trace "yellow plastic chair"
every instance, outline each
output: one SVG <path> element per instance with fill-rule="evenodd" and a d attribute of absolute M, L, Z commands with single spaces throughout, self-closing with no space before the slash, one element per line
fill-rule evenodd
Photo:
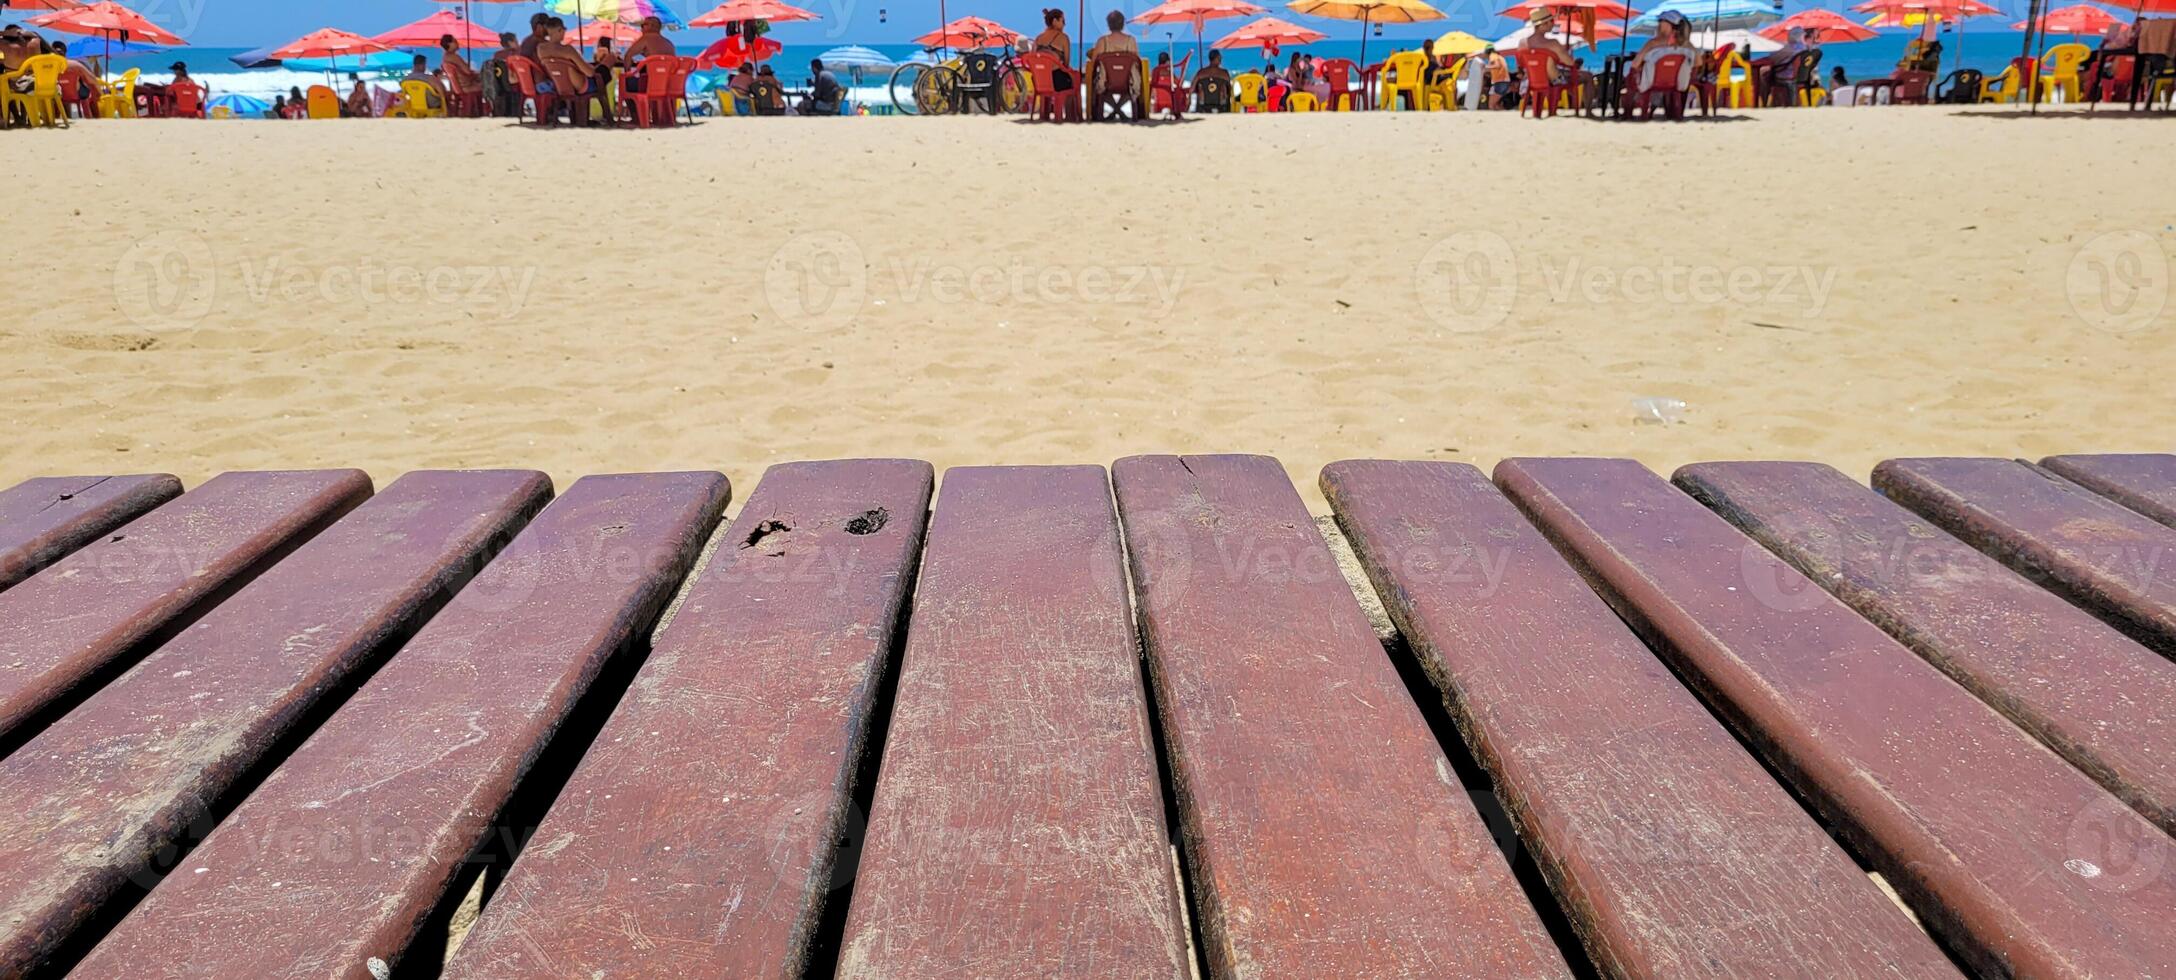
<path fill-rule="evenodd" d="M 730 87 L 720 87 L 714 91 L 720 117 L 734 117 L 740 114 L 733 99 L 733 92 Z"/>
<path fill-rule="evenodd" d="M 98 105 L 98 113 L 101 118 L 135 118 L 137 114 L 135 98 L 140 69 L 131 68 L 117 79 L 105 84 Z"/>
<path fill-rule="evenodd" d="M 67 69 L 66 59 L 58 55 L 44 54 L 26 59 L 19 70 L 0 77 L 0 112 L 11 114 L 19 107 L 24 118 L 34 126 L 65 126 L 69 123 L 60 90 L 60 79 Z M 31 80 L 31 89 L 26 92 L 16 92 L 16 82 L 26 77 Z"/>
<path fill-rule="evenodd" d="M 2092 54 L 2092 49 L 2083 43 L 2065 43 L 2052 46 L 2044 53 L 2042 63 L 2044 91 L 2051 95 L 2061 93 L 2063 102 L 2075 103 L 2083 100 L 2081 72 L 2083 62 Z"/>
<path fill-rule="evenodd" d="M 1428 91 L 1428 105 L 1431 110 L 1444 111 L 1457 111 L 1459 107 L 1457 88 L 1457 81 L 1466 69 L 1467 57 L 1458 57 L 1453 60 L 1451 67 L 1441 76 L 1437 85 Z"/>
<path fill-rule="evenodd" d="M 1386 58 L 1380 77 L 1379 106 L 1390 111 L 1398 111 L 1400 93 L 1410 94 L 1412 106 L 1425 110 L 1428 106 L 1424 88 L 1426 58 L 1420 51 L 1400 51 Z"/>
<path fill-rule="evenodd" d="M 307 116 L 311 119 L 336 119 L 340 117 L 341 100 L 331 87 L 316 85 L 307 89 Z"/>
<path fill-rule="evenodd" d="M 215 119 L 233 119 L 234 115 L 231 107 L 224 105 L 211 107 L 210 114 L 210 118 Z"/>
<path fill-rule="evenodd" d="M 1262 112 L 1266 104 L 1266 83 L 1264 77 L 1258 73 L 1248 72 L 1232 76 L 1233 105 L 1240 112 Z"/>
<path fill-rule="evenodd" d="M 1757 102 L 1752 79 L 1753 73 L 1750 61 L 1745 56 L 1742 49 L 1735 48 L 1716 65 L 1715 93 L 1718 105 L 1734 109 L 1751 107 Z"/>
<path fill-rule="evenodd" d="M 2030 96 L 2019 76 L 2018 67 L 2013 63 L 2002 72 L 1982 82 L 1979 101 L 1984 103 L 1997 102 L 2021 102 Z M 2037 78 L 2033 81 L 2039 85 L 2044 97 L 2049 83 L 2046 78 Z"/>
<path fill-rule="evenodd" d="M 1311 112 L 1320 111 L 1320 100 L 1313 92 L 1291 92 L 1286 96 L 1285 103 L 1286 110 L 1292 112 Z"/>
<path fill-rule="evenodd" d="M 420 81 L 407 80 L 401 83 L 402 101 L 388 109 L 387 117 L 400 116 L 411 119 L 428 118 L 440 118 L 446 116 L 446 108 L 441 100 L 438 105 L 431 105 L 437 95 L 430 86 Z"/>

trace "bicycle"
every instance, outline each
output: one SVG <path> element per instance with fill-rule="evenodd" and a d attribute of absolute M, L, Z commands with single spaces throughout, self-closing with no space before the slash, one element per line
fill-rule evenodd
<path fill-rule="evenodd" d="M 895 69 L 887 83 L 893 104 L 902 114 L 927 115 L 963 114 L 980 107 L 990 115 L 1025 112 L 1030 102 L 1032 73 L 1018 63 L 1009 47 L 997 53 L 976 49 L 937 63 L 910 62 Z"/>

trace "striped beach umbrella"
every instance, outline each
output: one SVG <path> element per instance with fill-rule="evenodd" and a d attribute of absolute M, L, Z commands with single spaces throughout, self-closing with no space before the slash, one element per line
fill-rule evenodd
<path fill-rule="evenodd" d="M 648 17 L 657 16 L 667 29 L 681 29 L 690 25 L 660 0 L 549 0 L 547 8 L 558 14 L 576 17 L 578 21 L 588 20 L 632 24 L 638 24 Z"/>

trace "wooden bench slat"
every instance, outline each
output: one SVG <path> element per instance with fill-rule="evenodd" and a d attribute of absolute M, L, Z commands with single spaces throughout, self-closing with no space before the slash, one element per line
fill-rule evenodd
<path fill-rule="evenodd" d="M 484 842 L 506 800 L 607 660 L 631 647 L 668 599 L 725 505 L 726 481 L 713 472 L 590 476 L 575 482 L 269 777 L 115 928 L 72 977 L 371 977 L 376 969 L 394 968 L 468 855 Z"/>
<path fill-rule="evenodd" d="M 1142 456 L 1119 460 L 1113 471 L 1149 656 L 1212 973 L 1221 976 L 1524 977 L 1568 975 L 1568 969 L 1382 646 L 1281 465 L 1260 456 Z"/>
<path fill-rule="evenodd" d="M 0 594 L 0 744 L 28 733 L 18 731 L 172 623 L 195 613 L 235 584 L 249 578 L 366 499 L 372 489 L 367 475 L 357 470 L 241 472 L 220 475 Z"/>
<path fill-rule="evenodd" d="M 167 474 L 98 477 L 47 477 L 28 480 L 0 493 L 0 591 L 7 588 L 80 547 L 182 493 L 181 481 Z"/>
<path fill-rule="evenodd" d="M 2040 462 L 2042 466 L 2074 482 L 2167 526 L 2176 527 L 2176 454 L 2094 454 L 2048 456 Z"/>
<path fill-rule="evenodd" d="M 954 468 L 947 472 L 930 525 L 892 717 L 836 974 L 845 978 L 1043 977 L 1187 977 L 1191 961 L 1163 811 L 1107 479 L 1101 466 Z"/>
<path fill-rule="evenodd" d="M 41 733 L 0 765 L 0 871 L 0 976 L 31 970 L 130 880 L 156 879 L 160 851 L 207 829 L 215 802 L 254 768 L 328 689 L 377 657 L 444 602 L 447 591 L 486 557 L 493 540 L 506 536 L 550 496 L 543 474 L 515 472 L 410 473 L 336 523 Z"/>
<path fill-rule="evenodd" d="M 1743 736 L 1794 783 L 1972 966 L 1994 974 L 2144 976 L 2176 971 L 2176 931 L 2167 928 L 2176 893 L 2176 842 L 1926 662 L 1665 481 L 1629 460 L 1505 460 L 1496 480 L 1586 572 L 1613 604 Z"/>
<path fill-rule="evenodd" d="M 1489 772 L 1591 956 L 1611 976 L 1757 976 L 1785 963 L 1803 974 L 1833 976 L 1957 976 L 1949 960 L 1639 640 L 1477 467 L 1453 463 L 1346 461 L 1325 467 L 1320 483 L 1390 614 L 1445 696 L 1465 738 Z"/>
<path fill-rule="evenodd" d="M 1702 463 L 1681 469 L 1674 479 L 1681 487 L 1938 667 L 2159 825 L 2176 834 L 2176 665 L 1853 480 L 1821 463 Z"/>
<path fill-rule="evenodd" d="M 834 833 L 846 824 L 858 762 L 920 547 L 932 483 L 930 465 L 908 459 L 788 463 L 770 468 L 661 635 L 631 688 L 448 967 L 447 977 L 482 980 L 606 976 L 799 976 L 831 883 Z"/>
<path fill-rule="evenodd" d="M 2051 473 L 2020 461 L 1988 458 L 1889 459 L 1875 467 L 1873 487 L 1933 523 L 2122 630 L 2165 656 L 2176 657 L 2176 531 Z"/>

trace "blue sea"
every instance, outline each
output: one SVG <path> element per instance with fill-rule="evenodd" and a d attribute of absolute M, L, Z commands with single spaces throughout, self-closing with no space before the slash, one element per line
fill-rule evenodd
<path fill-rule="evenodd" d="M 114 56 L 114 71 L 140 68 L 146 81 L 163 79 L 168 65 L 179 59 L 189 64 L 192 75 L 210 85 L 215 95 L 236 92 L 266 98 L 325 80 L 325 73 L 284 69 L 241 70 L 229 60 L 245 48 L 188 47 L 166 51 Z M 1899 61 L 1907 41 L 1918 34 L 1917 28 L 1886 31 L 1868 41 L 1824 46 L 1823 73 L 1840 64 L 1851 79 L 1885 75 Z M 1979 68 L 1992 74 L 2021 52 L 2022 34 L 2010 30 L 1967 30 L 1961 43 L 1952 31 L 1944 31 L 1945 70 L 1959 66 Z M 770 62 L 789 86 L 805 83 L 808 62 L 834 45 L 788 45 Z M 1359 60 L 1362 45 L 1355 40 L 1332 40 L 1283 49 L 1280 61 L 1295 52 Z M 1194 48 L 1191 36 L 1154 30 L 1144 40 L 1144 50 L 1170 46 L 1176 59 Z M 1401 38 L 1370 38 L 1366 46 L 1369 60 L 1378 60 L 1388 51 L 1419 46 L 1418 35 Z M 904 60 L 921 52 L 912 44 L 866 44 L 894 60 Z M 1228 63 L 1237 67 L 1253 67 L 1259 54 L 1227 52 Z M 886 84 L 883 71 L 862 78 L 857 85 L 876 89 Z M 1602 54 L 1617 52 L 1619 41 L 1608 41 L 1599 46 Z M 97 53 L 98 41 L 77 39 L 88 53 Z M 705 42 L 680 45 L 691 56 L 706 46 Z"/>

